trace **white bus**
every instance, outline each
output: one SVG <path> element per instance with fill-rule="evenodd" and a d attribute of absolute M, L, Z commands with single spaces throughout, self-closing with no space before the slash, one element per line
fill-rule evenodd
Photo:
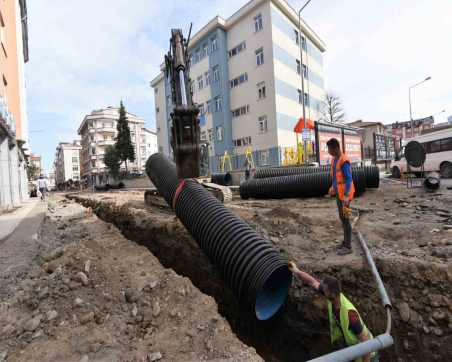
<path fill-rule="evenodd" d="M 452 128 L 445 129 L 408 139 L 402 141 L 402 150 L 399 156 L 391 162 L 391 173 L 394 178 L 400 178 L 403 173 L 407 172 L 407 165 L 406 160 L 403 155 L 404 151 L 404 146 L 410 141 L 414 140 L 422 144 L 426 152 L 426 160 L 424 164 L 424 172 L 430 172 L 439 171 L 441 176 L 444 178 L 452 178 Z M 413 168 L 409 168 L 414 172 L 419 172 L 422 168 Z"/>

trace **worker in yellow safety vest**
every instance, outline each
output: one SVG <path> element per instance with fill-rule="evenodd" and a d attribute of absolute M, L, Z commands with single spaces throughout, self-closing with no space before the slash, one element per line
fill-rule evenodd
<path fill-rule="evenodd" d="M 338 279 L 329 276 L 324 278 L 322 283 L 306 272 L 299 269 L 294 262 L 290 261 L 288 267 L 296 277 L 320 293 L 327 299 L 328 315 L 330 330 L 331 344 L 341 347 L 350 346 L 372 339 L 373 335 L 366 326 L 357 310 L 347 297 L 341 292 L 341 285 Z M 379 362 L 379 357 L 377 352 L 373 352 L 355 360 L 355 362 Z"/>

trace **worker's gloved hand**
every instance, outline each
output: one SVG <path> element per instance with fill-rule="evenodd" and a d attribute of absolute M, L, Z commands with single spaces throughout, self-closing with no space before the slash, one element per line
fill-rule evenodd
<path fill-rule="evenodd" d="M 330 187 L 328 193 L 331 197 L 337 196 L 336 195 L 336 191 L 335 193 L 334 187 Z"/>
<path fill-rule="evenodd" d="M 288 263 L 288 267 L 290 271 L 294 272 L 297 268 L 296 264 L 292 261 L 289 261 Z"/>

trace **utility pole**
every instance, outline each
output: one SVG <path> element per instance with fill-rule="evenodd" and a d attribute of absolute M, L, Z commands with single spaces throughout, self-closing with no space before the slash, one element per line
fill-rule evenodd
<path fill-rule="evenodd" d="M 300 61 L 300 70 L 301 84 L 301 88 L 302 96 L 301 94 L 302 106 L 302 112 L 304 125 L 303 129 L 307 128 L 306 115 L 305 102 L 304 81 L 303 58 L 303 38 L 301 26 L 301 13 L 306 6 L 312 1 L 308 0 L 300 9 L 298 12 L 298 18 L 299 24 L 298 22 L 299 39 Z M 307 163 L 306 140 L 304 140 L 304 145 L 303 149 L 304 161 L 305 165 Z M 297 154 L 298 152 L 298 132 L 297 134 Z M 305 43 L 307 47 L 307 40 L 305 37 Z"/>
<path fill-rule="evenodd" d="M 410 116 L 411 134 L 412 139 L 414 136 L 414 127 L 412 114 L 411 97 L 411 89 L 412 89 L 421 84 L 431 79 L 431 76 L 429 76 L 422 81 L 417 83 L 410 87 L 409 88 L 409 108 Z"/>

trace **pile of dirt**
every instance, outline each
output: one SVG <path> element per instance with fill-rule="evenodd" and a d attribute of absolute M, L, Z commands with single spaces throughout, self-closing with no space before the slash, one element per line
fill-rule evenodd
<path fill-rule="evenodd" d="M 362 211 L 358 225 L 375 258 L 393 303 L 395 346 L 383 353 L 383 360 L 411 361 L 446 360 L 452 353 L 452 257 L 448 250 L 452 247 L 452 212 L 448 206 L 452 203 L 452 192 L 427 193 L 420 189 L 406 189 L 403 184 L 382 182 L 380 189 L 370 190 L 363 196 L 353 201 L 353 206 Z M 158 197 L 148 207 L 143 200 L 143 193 L 80 194 L 74 197 L 86 206 L 91 206 L 102 219 L 114 223 L 128 238 L 144 245 L 153 252 L 165 266 L 174 268 L 177 273 L 188 277 L 199 288 L 216 299 L 222 314 L 226 316 L 234 331 L 241 339 L 254 346 L 267 360 L 296 360 L 294 350 L 301 345 L 316 356 L 327 352 L 329 343 L 325 304 L 320 296 L 297 282 L 291 290 L 285 307 L 271 320 L 264 324 L 256 323 L 238 312 L 228 291 L 205 256 L 171 211 Z M 336 256 L 336 247 L 342 240 L 342 230 L 334 201 L 328 198 L 273 200 L 241 200 L 235 197 L 233 202 L 227 206 L 273 243 L 280 252 L 320 279 L 329 273 L 341 279 L 345 293 L 357 307 L 374 335 L 385 332 L 386 317 L 373 280 L 356 240 L 353 241 L 354 253 L 346 256 Z M 270 358 L 272 351 L 277 353 L 274 359 Z"/>
<path fill-rule="evenodd" d="M 125 239 L 116 228 L 89 214 L 86 209 L 75 203 L 59 200 L 52 204 L 39 236 L 40 252 L 32 262 L 35 266 L 29 273 L 13 281 L 17 286 L 11 296 L 0 298 L 0 361 L 160 361 L 262 361 L 253 349 L 244 344 L 232 333 L 229 325 L 218 312 L 216 303 L 212 298 L 203 294 L 186 278 L 180 276 L 170 269 L 165 269 L 147 249 Z"/>

